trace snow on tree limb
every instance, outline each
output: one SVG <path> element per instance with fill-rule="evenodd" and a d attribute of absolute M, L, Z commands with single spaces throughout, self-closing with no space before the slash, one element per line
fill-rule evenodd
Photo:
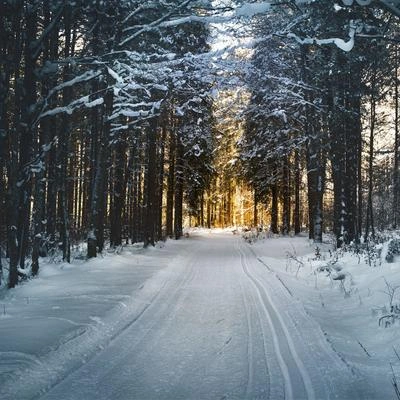
<path fill-rule="evenodd" d="M 166 20 L 173 15 L 175 11 L 186 7 L 189 3 L 190 5 L 191 0 L 185 0 L 174 9 L 168 12 L 164 15 L 140 29 L 139 30 L 122 41 L 121 40 L 120 46 L 123 46 L 130 42 L 143 33 L 153 29 L 154 27 L 158 27 L 162 22 Z"/>
<path fill-rule="evenodd" d="M 96 99 L 92 101 L 89 100 L 89 96 L 84 96 L 76 100 L 65 106 L 57 107 L 53 109 L 49 110 L 45 112 L 40 115 L 40 119 L 45 117 L 52 116 L 64 113 L 70 115 L 77 109 L 84 107 L 88 108 L 92 108 L 101 105 L 104 101 L 103 97 Z"/>
<path fill-rule="evenodd" d="M 303 39 L 293 33 L 288 33 L 287 37 L 295 39 L 298 43 L 303 44 L 315 44 L 319 45 L 334 44 L 343 51 L 348 52 L 352 50 L 354 46 L 355 42 L 355 35 L 357 31 L 357 27 L 352 22 L 349 29 L 349 36 L 350 40 L 346 41 L 340 38 L 329 38 L 325 39 L 311 38 L 305 38 Z"/>
<path fill-rule="evenodd" d="M 77 84 L 87 82 L 91 80 L 100 76 L 102 72 L 94 70 L 89 70 L 80 75 L 75 77 L 72 79 L 68 81 L 66 81 L 54 87 L 51 91 L 49 95 L 49 97 L 61 90 L 68 87 L 71 87 Z"/>

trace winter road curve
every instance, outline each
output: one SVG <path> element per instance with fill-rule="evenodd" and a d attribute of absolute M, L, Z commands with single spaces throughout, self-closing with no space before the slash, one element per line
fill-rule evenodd
<path fill-rule="evenodd" d="M 283 399 L 372 399 L 370 388 L 355 384 L 352 373 L 332 349 L 315 321 L 305 312 L 301 303 L 291 296 L 276 276 L 259 261 L 249 246 L 238 237 L 231 234 L 217 234 L 194 236 L 189 239 L 191 252 L 169 268 L 169 272 L 152 284 L 153 295 L 136 315 L 132 314 L 113 334 L 107 344 L 103 346 L 80 367 L 68 371 L 39 398 L 46 400 L 86 399 L 109 400 L 197 399 L 201 400 L 256 399 L 278 400 Z"/>

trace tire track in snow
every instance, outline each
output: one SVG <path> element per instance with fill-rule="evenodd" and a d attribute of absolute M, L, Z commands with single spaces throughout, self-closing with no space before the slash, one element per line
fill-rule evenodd
<path fill-rule="evenodd" d="M 262 281 L 265 276 L 259 268 L 252 270 L 264 284 L 265 289 L 271 288 L 274 292 L 273 297 L 280 296 L 287 306 L 291 308 L 295 306 L 291 311 L 287 313 L 290 320 L 294 325 L 291 329 L 291 336 L 294 342 L 301 341 L 308 338 L 308 345 L 313 345 L 303 347 L 302 351 L 306 361 L 307 365 L 311 365 L 311 369 L 308 371 L 315 384 L 314 388 L 317 399 L 327 398 L 331 397 L 356 400 L 378 398 L 373 389 L 367 387 L 368 385 L 362 385 L 364 389 L 360 391 L 354 384 L 355 379 L 362 379 L 362 376 L 355 366 L 350 365 L 334 347 L 326 333 L 302 303 L 297 299 L 292 291 L 288 287 L 277 271 L 259 257 L 251 246 L 244 244 L 243 247 L 249 251 L 259 262 L 264 267 L 277 279 L 268 280 Z M 305 326 L 310 335 L 305 337 L 303 327 Z M 295 313 L 296 319 L 293 318 L 293 313 Z"/>
<path fill-rule="evenodd" d="M 278 338 L 271 318 L 262 298 L 261 293 L 254 281 L 249 274 L 248 271 L 245 258 L 245 255 L 238 244 L 237 250 L 240 256 L 241 265 L 244 273 L 251 284 L 256 290 L 258 300 L 261 307 L 267 319 L 273 338 L 275 352 L 278 362 L 279 367 L 283 376 L 284 382 L 284 386 L 285 390 L 284 397 L 286 399 L 293 400 L 293 395 L 292 384 L 289 373 L 288 368 L 284 360 L 281 352 Z M 262 329 L 263 338 L 264 344 L 264 350 L 267 346 L 265 337 L 264 326 L 260 317 L 260 322 Z"/>
<path fill-rule="evenodd" d="M 327 334 L 317 322 L 307 309 L 302 305 L 296 310 L 297 315 L 301 315 L 303 320 L 307 325 L 312 326 L 312 337 L 309 338 L 314 344 L 315 348 L 326 356 L 325 363 L 329 358 L 330 372 L 324 371 L 323 376 L 319 377 L 319 382 L 323 382 L 324 397 L 331 393 L 337 393 L 341 389 L 337 386 L 343 386 L 343 382 L 347 382 L 349 375 L 353 377 L 357 375 L 357 371 L 355 367 L 350 365 L 340 353 L 336 350 Z M 284 281 L 279 275 L 279 273 L 258 256 L 252 247 L 247 245 L 245 246 L 266 269 L 275 276 L 282 286 L 282 294 L 290 301 L 295 297 Z M 357 399 L 363 399 L 369 397 L 356 391 L 348 394 L 346 398 Z M 316 365 L 321 362 L 321 358 L 318 360 L 311 356 Z M 297 330 L 298 323 L 292 320 Z M 309 354 L 313 354 L 312 349 L 308 349 Z M 258 276 L 261 276 L 258 270 Z M 350 382 L 349 386 L 353 386 Z M 319 375 L 322 375 L 319 370 Z M 298 339 L 302 336 L 300 334 Z"/>
<path fill-rule="evenodd" d="M 165 343 L 174 343 L 174 341 L 169 342 L 168 338 L 171 331 L 167 326 L 174 326 L 175 314 L 182 318 L 182 315 L 179 310 L 181 306 L 185 307 L 187 303 L 185 298 L 190 297 L 198 290 L 197 296 L 204 297 L 205 294 L 213 294 L 215 289 L 210 292 L 201 290 L 204 284 L 205 288 L 211 282 L 217 281 L 216 288 L 222 285 L 225 287 L 226 281 L 224 276 L 227 272 L 231 273 L 227 267 L 220 269 L 220 262 L 224 262 L 225 253 L 218 252 L 216 256 L 223 257 L 222 260 L 215 260 L 213 253 L 207 260 L 210 264 L 210 268 L 202 268 L 203 262 L 201 255 L 206 253 L 208 256 L 210 253 L 207 244 L 201 246 L 201 251 L 195 250 L 186 264 L 184 268 L 179 269 L 180 274 L 173 277 L 164 292 L 158 298 L 153 306 L 143 316 L 140 323 L 121 337 L 117 337 L 112 349 L 108 348 L 107 351 L 120 348 L 129 348 L 129 352 L 125 352 L 123 356 L 115 356 L 106 363 L 101 361 L 105 359 L 99 353 L 99 359 L 93 361 L 87 368 L 83 367 L 79 371 L 63 382 L 59 386 L 43 398 L 48 399 L 56 399 L 61 392 L 65 393 L 68 387 L 75 383 L 75 387 L 79 388 L 84 381 L 80 381 L 79 376 L 85 376 L 91 387 L 86 393 L 95 393 L 96 387 L 96 382 L 102 382 L 102 376 L 105 376 L 106 380 L 110 382 L 118 370 L 120 366 L 125 365 L 129 371 L 135 371 L 134 380 L 141 380 L 146 381 L 146 373 L 141 373 L 140 369 L 132 368 L 142 363 L 137 364 L 137 360 L 143 360 L 151 353 L 152 348 L 161 349 Z M 248 367 L 254 372 L 250 372 L 250 376 L 253 376 L 253 382 L 249 388 L 248 400 L 262 399 L 266 399 L 266 396 L 255 396 L 254 388 L 258 388 L 254 383 L 257 372 L 256 365 L 254 362 L 247 366 L 244 361 L 240 370 L 242 373 L 239 377 L 238 381 L 231 381 L 234 383 L 227 383 L 230 379 L 229 372 L 223 372 L 223 378 L 216 382 L 211 379 L 215 375 L 207 373 L 205 367 L 210 367 L 210 371 L 213 371 L 213 365 L 215 362 L 215 373 L 220 374 L 222 366 L 225 370 L 230 371 L 230 368 L 237 373 L 233 362 L 227 364 L 227 360 L 232 361 L 232 357 L 228 357 L 225 361 L 221 361 L 221 354 L 212 352 L 209 355 L 207 363 L 202 362 L 201 357 L 198 362 L 193 362 L 191 354 L 185 358 L 192 363 L 188 365 L 188 369 L 183 368 L 176 368 L 178 364 L 167 364 L 171 366 L 166 371 L 175 370 L 170 374 L 164 374 L 162 380 L 156 377 L 149 380 L 153 383 L 134 389 L 136 394 L 129 397 L 138 399 L 163 398 L 165 399 L 184 398 L 179 396 L 175 396 L 174 390 L 181 385 L 183 390 L 191 385 L 196 392 L 201 391 L 203 384 L 209 391 L 207 395 L 188 397 L 201 399 L 214 398 L 222 398 L 226 393 L 227 398 L 231 398 L 229 392 L 222 391 L 221 396 L 215 397 L 209 395 L 215 392 L 220 392 L 222 386 L 231 387 L 232 393 L 241 393 L 240 397 L 232 397 L 244 400 L 244 392 L 246 388 L 247 369 Z M 254 309 L 252 303 L 253 297 L 249 292 L 249 286 L 247 281 L 243 279 L 243 274 L 240 269 L 240 265 L 235 251 L 231 256 L 235 264 L 235 271 L 239 273 L 241 278 L 240 283 L 244 283 L 250 310 Z M 148 332 L 150 324 L 155 324 L 159 325 L 157 329 L 153 331 L 137 346 L 137 337 L 142 335 L 144 331 Z M 234 341 L 237 337 L 232 336 L 224 342 L 222 350 L 227 353 L 232 351 L 232 346 L 226 347 L 231 341 L 233 337 Z M 242 348 L 244 352 L 239 352 L 242 356 L 241 360 L 246 360 L 245 339 Z M 235 300 L 242 306 L 240 295 L 236 289 L 235 294 Z M 152 390 L 153 397 L 138 394 L 142 389 L 147 393 Z M 105 365 L 106 369 L 96 370 L 92 365 L 97 363 L 99 365 Z M 129 363 L 124 363 L 128 358 L 132 358 L 132 352 L 136 357 L 136 361 Z M 184 355 L 181 347 L 172 347 L 176 353 Z M 189 371 L 195 377 L 194 381 L 189 378 L 186 382 L 185 377 Z M 247 316 L 243 316 L 243 332 L 246 333 L 246 324 L 245 320 Z M 209 315 L 209 311 L 202 306 L 198 310 L 203 310 L 205 316 Z M 129 396 L 122 397 L 114 396 L 104 397 L 104 393 L 102 398 L 121 398 L 125 399 Z M 201 380 L 206 378 L 210 383 L 210 388 Z M 236 313 L 229 314 L 236 323 Z M 221 317 L 220 312 L 225 309 L 218 308 L 217 316 Z M 197 313 L 191 315 L 200 319 L 201 314 Z M 231 303 L 222 302 L 219 306 L 224 306 Z M 152 374 L 157 368 L 146 371 Z M 204 322 L 209 323 L 214 322 L 209 318 Z M 218 332 L 221 328 L 217 327 L 212 333 Z M 123 393 L 123 385 L 117 385 Z M 171 296 L 173 289 L 176 293 L 175 297 Z M 224 319 L 218 319 L 217 324 L 221 322 Z M 216 335 L 216 339 L 221 338 L 221 335 Z M 235 386 L 237 382 L 241 382 L 239 386 Z M 216 346 L 211 346 L 206 349 L 211 349 Z M 167 340 L 167 342 L 164 341 L 164 335 Z M 195 343 L 202 345 L 200 341 Z M 192 332 L 189 332 L 189 339 Z M 250 329 L 255 330 L 254 326 Z M 201 329 L 197 332 L 202 333 Z M 230 327 L 236 327 L 236 324 Z M 244 311 L 244 307 L 240 308 Z M 210 339 L 214 335 L 210 335 Z M 254 350 L 254 342 L 252 346 Z M 163 365 L 162 361 L 159 365 Z M 194 281 L 193 285 L 190 283 Z"/>
<path fill-rule="evenodd" d="M 246 387 L 245 398 L 250 399 L 254 398 L 251 395 L 254 390 L 254 361 L 253 338 L 253 331 L 251 323 L 250 312 L 251 306 L 254 306 L 257 315 L 257 319 L 260 326 L 262 338 L 262 343 L 264 351 L 264 360 L 266 372 L 267 399 L 271 399 L 271 375 L 274 369 L 271 366 L 267 352 L 267 344 L 265 327 L 263 323 L 260 311 L 255 299 L 253 297 L 250 305 L 246 297 L 246 293 L 242 280 L 241 282 L 242 296 L 245 308 L 246 316 L 248 324 L 248 364 L 249 368 L 248 375 L 248 382 Z M 241 271 L 243 274 L 243 266 L 242 255 L 239 249 L 239 242 L 235 241 L 235 249 L 240 255 Z"/>
<path fill-rule="evenodd" d="M 170 306 L 178 304 L 178 299 L 181 295 L 181 289 L 193 280 L 196 272 L 193 266 L 193 261 L 185 269 L 183 276 L 179 276 L 181 281 L 176 285 L 176 281 L 171 277 L 165 281 L 149 301 L 136 316 L 122 327 L 113 332 L 112 336 L 108 338 L 106 345 L 101 347 L 101 352 L 94 352 L 91 357 L 87 358 L 84 364 L 81 364 L 78 368 L 69 370 L 68 373 L 48 388 L 45 395 L 42 393 L 36 398 L 39 399 L 45 397 L 54 389 L 65 381 L 71 376 L 83 368 L 93 359 L 99 356 L 100 353 L 107 350 L 113 343 L 121 337 L 131 328 L 143 318 L 152 307 L 159 303 L 163 304 L 150 319 L 150 323 L 141 329 L 141 334 L 137 336 L 134 343 L 130 342 L 130 351 L 140 345 L 150 331 L 162 320 L 165 320 L 174 312 L 175 308 Z M 170 284 L 174 290 L 165 290 Z M 164 292 L 167 294 L 162 299 Z"/>
<path fill-rule="evenodd" d="M 139 345 L 149 330 L 165 317 L 165 310 L 168 310 L 176 298 L 180 296 L 179 290 L 193 279 L 195 271 L 191 262 L 181 273 L 165 277 L 155 288 L 150 290 L 147 301 L 143 302 L 139 309 L 136 296 L 131 297 L 123 306 L 119 304 L 107 314 L 109 318 L 102 321 L 106 324 L 100 328 L 96 325 L 90 325 L 78 330 L 79 334 L 71 336 L 70 340 L 59 343 L 50 352 L 39 359 L 40 363 L 34 369 L 28 368 L 18 371 L 0 390 L 0 399 L 8 399 L 7 394 L 14 393 L 10 399 L 38 399 L 44 397 L 106 349 L 116 340 L 142 319 L 155 304 L 163 304 L 154 315 L 157 317 L 149 320 L 154 322 L 143 329 L 143 333 L 131 347 Z M 19 387 L 21 391 L 15 392 L 15 387 Z M 173 290 L 165 290 L 171 286 Z"/>
<path fill-rule="evenodd" d="M 307 372 L 303 363 L 297 353 L 288 329 L 265 288 L 257 277 L 251 274 L 246 260 L 247 256 L 239 244 L 238 249 L 240 256 L 242 267 L 245 274 L 256 291 L 259 303 L 270 326 L 276 355 L 285 383 L 285 399 L 295 399 L 306 398 L 310 400 L 315 400 L 315 395 L 311 380 Z M 303 392 L 303 395 L 299 395 L 299 391 Z M 294 388 L 296 392 L 294 395 Z"/>
<path fill-rule="evenodd" d="M 248 376 L 245 395 L 245 399 L 249 399 L 251 395 L 253 388 L 254 382 L 253 384 L 254 378 L 254 369 L 253 365 L 254 361 L 253 356 L 253 344 L 252 340 L 253 336 L 252 326 L 250 316 L 250 310 L 249 306 L 248 301 L 245 294 L 242 282 L 241 283 L 241 291 L 246 315 L 247 325 L 247 347 L 248 369 Z"/>

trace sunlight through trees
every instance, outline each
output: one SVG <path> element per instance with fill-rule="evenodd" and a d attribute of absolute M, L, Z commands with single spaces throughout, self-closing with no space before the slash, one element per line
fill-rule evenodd
<path fill-rule="evenodd" d="M 72 248 L 85 242 L 87 257 L 94 257 L 106 248 L 117 248 L 125 243 L 143 242 L 146 247 L 168 237 L 180 239 L 185 225 L 215 227 L 250 225 L 286 235 L 307 231 L 311 239 L 320 242 L 326 229 L 334 232 L 338 246 L 372 236 L 377 228 L 398 227 L 400 210 L 399 145 L 399 3 L 395 1 L 289 2 L 180 0 L 142 2 L 137 0 L 105 1 L 14 0 L 0 3 L 0 268 L 6 264 L 9 287 L 14 287 L 19 280 L 38 273 L 40 256 L 62 253 L 63 260 L 70 261 Z"/>

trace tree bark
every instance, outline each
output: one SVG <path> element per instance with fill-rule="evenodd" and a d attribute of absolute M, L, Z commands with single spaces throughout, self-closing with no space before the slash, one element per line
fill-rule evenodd
<path fill-rule="evenodd" d="M 145 206 L 144 221 L 144 247 L 148 247 L 150 245 L 155 246 L 156 220 L 157 182 L 156 184 L 157 177 L 156 173 L 157 157 L 157 146 L 156 142 L 157 134 L 157 124 L 155 119 L 153 117 L 147 132 L 147 168 L 145 182 L 145 189 L 146 191 L 144 208 Z"/>
<path fill-rule="evenodd" d="M 175 180 L 175 162 L 176 142 L 176 138 L 174 132 L 170 132 L 169 154 L 168 155 L 169 160 L 168 165 L 167 190 L 166 215 L 166 233 L 169 238 L 173 237 L 173 222 L 174 202 Z"/>
<path fill-rule="evenodd" d="M 174 206 L 175 204 L 174 213 L 174 233 L 175 239 L 181 238 L 183 234 L 183 197 L 184 175 L 183 160 L 184 150 L 183 145 L 180 139 L 181 138 L 177 138 L 177 153 L 176 157 L 175 180 L 175 189 Z"/>
<path fill-rule="evenodd" d="M 158 187 L 158 192 L 157 215 L 157 240 L 163 239 L 164 235 L 163 228 L 163 209 L 164 187 L 164 179 L 165 149 L 165 143 L 167 135 L 167 130 L 166 125 L 167 121 L 164 121 L 165 124 L 162 129 L 162 133 L 161 140 L 159 145 L 160 149 L 159 160 L 159 164 Z"/>
<path fill-rule="evenodd" d="M 279 213 L 278 208 L 278 187 L 276 183 L 275 183 L 271 185 L 272 202 L 271 209 L 271 228 L 270 228 L 272 233 L 277 234 L 279 233 L 278 224 L 278 217 Z"/>
<path fill-rule="evenodd" d="M 124 174 L 126 166 L 126 147 L 124 139 L 122 138 L 115 144 L 114 155 L 114 162 L 113 187 L 112 194 L 113 200 L 111 209 L 110 230 L 110 243 L 112 247 L 116 247 L 122 245 L 122 214 L 125 203 L 126 189 L 126 182 L 124 178 Z"/>
<path fill-rule="evenodd" d="M 294 182 L 295 202 L 293 218 L 294 233 L 297 235 L 299 234 L 301 230 L 300 223 L 300 191 L 301 187 L 300 166 L 300 159 L 299 150 L 295 150 L 295 171 Z"/>
<path fill-rule="evenodd" d="M 290 216 L 291 210 L 290 187 L 290 174 L 289 159 L 289 155 L 286 155 L 283 160 L 282 172 L 283 176 L 283 186 L 282 195 L 283 199 L 282 216 L 282 235 L 288 235 L 290 231 Z"/>
<path fill-rule="evenodd" d="M 365 236 L 365 240 L 366 240 L 370 232 L 373 238 L 375 237 L 374 221 L 373 212 L 373 172 L 374 150 L 375 123 L 376 121 L 376 111 L 375 88 L 375 76 L 373 76 L 371 89 L 372 91 L 370 99 L 370 124 L 369 147 L 368 170 L 368 193 L 367 208 L 366 219 Z"/>
<path fill-rule="evenodd" d="M 31 168 L 31 164 L 33 157 L 33 147 L 37 132 L 34 122 L 37 96 L 36 89 L 36 76 L 35 72 L 37 59 L 33 52 L 36 47 L 37 25 L 37 11 L 35 5 L 32 1 L 29 1 L 25 13 L 26 24 L 25 29 L 27 39 L 24 49 L 24 64 L 23 92 L 21 114 L 21 122 L 18 127 L 20 133 L 19 156 L 19 180 L 18 184 L 20 188 L 19 192 L 17 233 L 19 266 L 25 269 L 25 259 L 29 244 L 29 235 L 31 208 L 31 195 L 32 191 Z"/>
<path fill-rule="evenodd" d="M 394 118 L 395 134 L 394 155 L 393 178 L 393 228 L 397 228 L 399 224 L 400 216 L 400 184 L 399 171 L 400 151 L 399 112 L 399 50 L 397 44 L 396 46 L 394 55 L 395 59 L 394 90 L 394 103 L 395 113 Z"/>
<path fill-rule="evenodd" d="M 96 257 L 97 251 L 102 252 L 104 245 L 104 228 L 105 200 L 106 200 L 105 196 L 107 184 L 107 150 L 109 145 L 109 141 L 111 125 L 109 118 L 112 112 L 113 106 L 113 92 L 106 87 L 104 96 L 103 117 L 101 135 L 97 153 L 95 174 L 92 192 L 91 209 L 90 215 L 91 220 L 89 233 L 88 236 L 88 258 Z"/>

